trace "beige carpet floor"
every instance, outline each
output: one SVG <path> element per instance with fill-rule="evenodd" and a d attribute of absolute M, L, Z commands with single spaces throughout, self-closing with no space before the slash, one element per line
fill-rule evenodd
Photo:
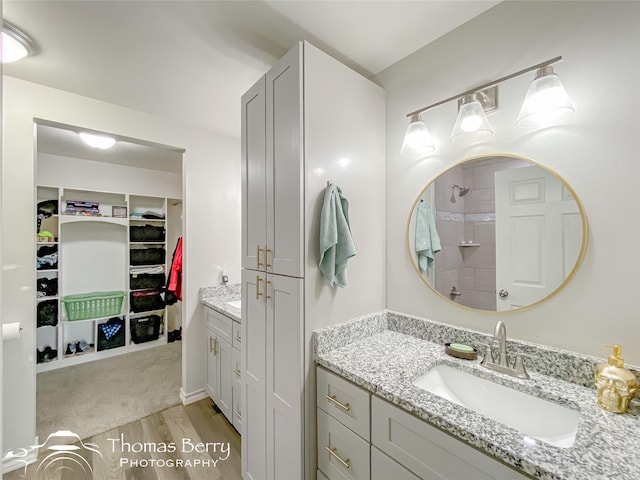
<path fill-rule="evenodd" d="M 37 374 L 37 434 L 42 443 L 50 433 L 60 430 L 69 430 L 77 434 L 83 439 L 123 425 L 180 403 L 179 394 L 181 382 L 181 340 L 162 346 Z"/>

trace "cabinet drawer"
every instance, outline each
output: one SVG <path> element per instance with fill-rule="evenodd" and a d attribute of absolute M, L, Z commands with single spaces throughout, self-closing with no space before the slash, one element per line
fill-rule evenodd
<path fill-rule="evenodd" d="M 424 480 L 458 480 L 464 478 L 479 480 L 521 480 L 528 478 L 491 457 L 482 453 L 399 408 L 374 396 L 371 403 L 372 418 L 371 435 L 373 444 L 388 455 Z"/>
<path fill-rule="evenodd" d="M 240 351 L 241 349 L 241 345 L 242 341 L 241 336 L 241 326 L 240 322 L 232 321 L 232 347 Z"/>
<path fill-rule="evenodd" d="M 343 424 L 366 440 L 370 440 L 370 393 L 326 369 L 317 367 L 317 406 L 338 420 Z"/>
<path fill-rule="evenodd" d="M 371 480 L 421 480 L 411 472 L 383 453 L 374 446 L 371 446 Z"/>
<path fill-rule="evenodd" d="M 322 410 L 317 409 L 318 467 L 330 480 L 370 480 L 370 444 L 361 438 L 332 417 Z"/>
<path fill-rule="evenodd" d="M 229 344 L 232 344 L 232 325 L 233 321 L 232 319 L 209 308 L 205 307 L 208 328 L 218 335 L 219 339 L 225 341 Z"/>

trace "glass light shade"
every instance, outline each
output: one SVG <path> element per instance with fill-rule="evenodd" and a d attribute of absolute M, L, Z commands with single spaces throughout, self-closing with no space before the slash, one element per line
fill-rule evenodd
<path fill-rule="evenodd" d="M 116 141 L 115 138 L 109 136 L 89 133 L 85 132 L 80 132 L 79 135 L 82 140 L 88 145 L 94 148 L 101 149 L 107 149 L 112 148 Z"/>
<path fill-rule="evenodd" d="M 464 98 L 451 134 L 451 141 L 455 143 L 460 143 L 466 141 L 471 141 L 492 135 L 494 132 L 490 125 L 483 108 L 476 94 L 472 94 L 464 97 Z"/>
<path fill-rule="evenodd" d="M 14 62 L 26 57 L 32 52 L 32 43 L 30 39 L 27 35 L 17 28 L 3 20 L 1 38 L 1 46 L 2 46 L 0 59 L 1 63 L 5 64 Z"/>
<path fill-rule="evenodd" d="M 547 66 L 537 71 L 536 77 L 529 86 L 526 96 L 516 122 L 519 127 L 527 128 L 541 126 L 554 122 L 575 111 L 566 92 L 559 78 L 554 72 L 552 66 Z"/>
<path fill-rule="evenodd" d="M 400 152 L 402 156 L 410 158 L 418 158 L 427 154 L 435 150 L 434 144 L 426 125 L 419 114 L 410 117 L 410 122 L 408 126 Z"/>

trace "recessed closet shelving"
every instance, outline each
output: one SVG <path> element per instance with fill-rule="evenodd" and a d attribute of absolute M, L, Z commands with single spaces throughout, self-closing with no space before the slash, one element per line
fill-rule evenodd
<path fill-rule="evenodd" d="M 37 341 L 38 371 L 44 371 L 159 345 L 166 344 L 166 311 L 163 292 L 164 280 L 167 269 L 166 221 L 167 203 L 166 198 L 48 186 L 37 186 L 37 204 L 48 201 L 58 202 L 58 213 L 39 212 L 39 232 L 48 231 L 53 236 L 37 237 Z M 93 292 L 117 292 L 99 300 L 85 302 L 82 298 L 73 297 L 80 307 L 95 307 L 96 316 L 68 315 L 65 306 L 71 296 Z M 86 203 L 93 212 L 75 212 L 66 210 L 67 201 Z M 147 230 L 155 233 L 151 240 L 138 239 L 140 230 L 146 234 Z M 118 310 L 119 296 L 122 300 Z"/>

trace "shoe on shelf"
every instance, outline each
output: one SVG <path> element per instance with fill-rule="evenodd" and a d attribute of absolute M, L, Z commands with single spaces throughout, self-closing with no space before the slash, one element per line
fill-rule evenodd
<path fill-rule="evenodd" d="M 65 355 L 66 356 L 71 356 L 75 354 L 76 352 L 76 344 L 72 342 L 70 343 L 68 343 L 66 348 Z"/>
<path fill-rule="evenodd" d="M 92 345 L 86 342 L 86 340 L 82 339 L 76 343 L 76 352 L 79 354 L 83 353 L 90 349 Z"/>

